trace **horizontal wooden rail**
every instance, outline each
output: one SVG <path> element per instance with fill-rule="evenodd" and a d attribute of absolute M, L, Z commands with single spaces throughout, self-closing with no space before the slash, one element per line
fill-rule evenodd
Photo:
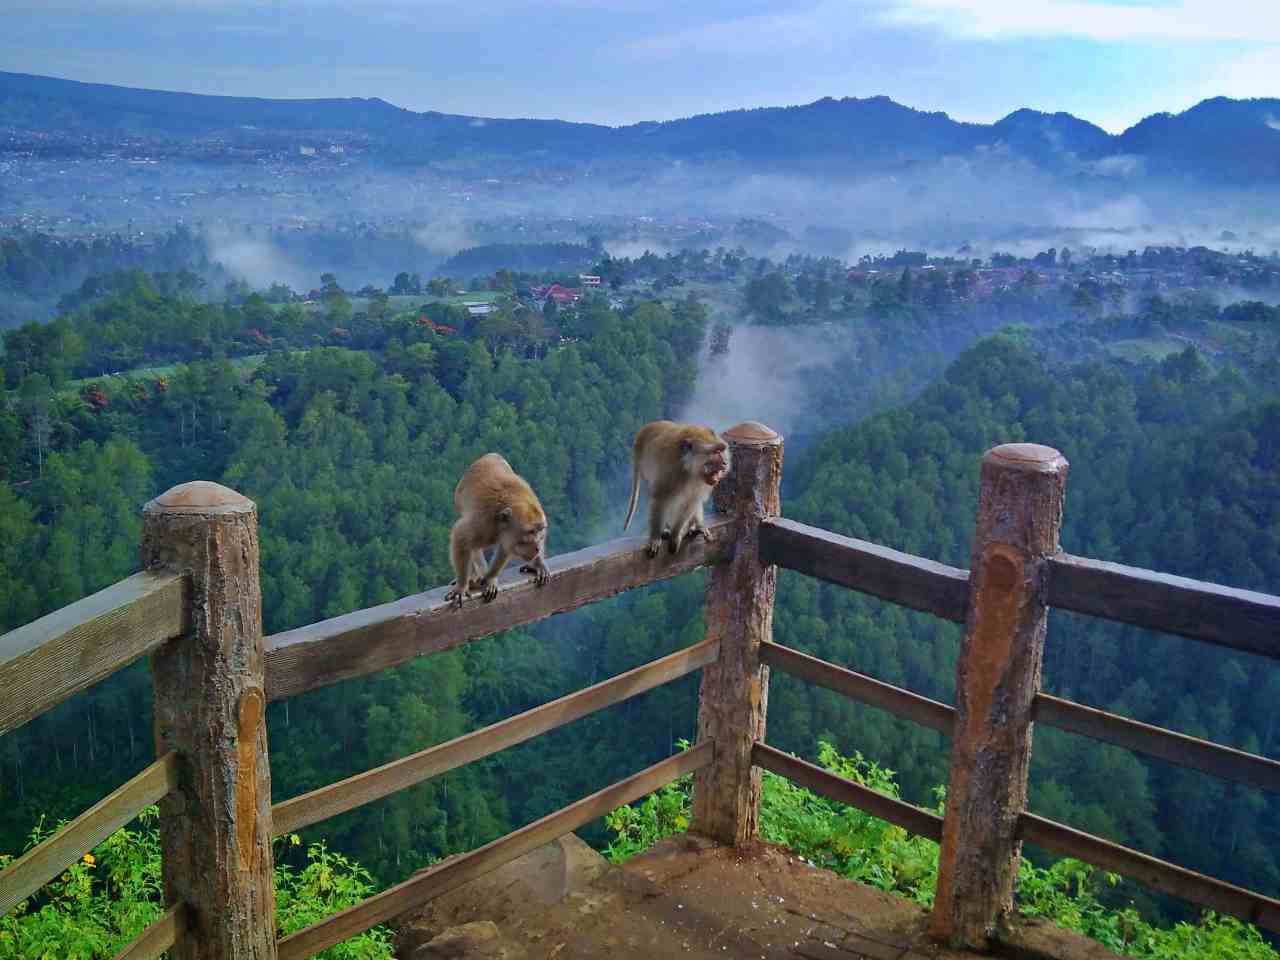
<path fill-rule="evenodd" d="M 964 622 L 968 596 L 968 571 L 864 541 L 843 536 L 797 522 L 779 518 L 761 523 L 760 546 L 762 560 L 955 622 Z"/>
<path fill-rule="evenodd" d="M 827 797 L 849 805 L 901 827 L 911 833 L 937 841 L 941 838 L 943 821 L 940 817 L 907 803 L 848 780 L 761 742 L 755 742 L 752 752 L 752 764 L 771 771 Z"/>
<path fill-rule="evenodd" d="M 492 754 L 688 674 L 715 660 L 719 655 L 719 642 L 711 639 L 487 727 L 347 779 L 274 805 L 272 813 L 275 835 L 283 835 L 373 801 Z"/>
<path fill-rule="evenodd" d="M 21 856 L 0 873 L 0 917 L 31 895 L 120 827 L 127 823 L 146 807 L 158 801 L 176 787 L 179 767 L 177 754 L 169 753 L 149 766 L 54 834 Z"/>
<path fill-rule="evenodd" d="M 1048 597 L 1050 606 L 1192 638 L 1280 660 L 1280 597 L 1062 553 L 1051 558 Z"/>
<path fill-rule="evenodd" d="M 664 552 L 651 559 L 646 555 L 644 538 L 624 538 L 549 559 L 550 579 L 544 587 L 535 587 L 529 577 L 512 568 L 501 578 L 499 596 L 488 604 L 475 597 L 456 611 L 444 599 L 447 588 L 439 588 L 265 638 L 267 698 L 277 701 L 347 679 L 380 671 L 422 655 L 442 651 L 588 604 L 634 588 L 664 580 L 722 560 L 731 552 L 728 520 L 720 519 L 708 524 L 713 541 L 689 541 L 674 559 Z"/>
<path fill-rule="evenodd" d="M 887 711 L 950 735 L 954 724 L 954 708 L 945 704 L 772 642 L 761 644 L 760 657 L 762 662 L 787 674 L 830 689 L 852 699 Z"/>
<path fill-rule="evenodd" d="M 141 572 L 0 637 L 0 729 L 0 736 L 44 713 L 76 693 L 118 671 L 188 629 L 186 577 L 177 574 Z"/>
<path fill-rule="evenodd" d="M 116 954 L 113 960 L 155 960 L 163 955 L 165 951 L 173 947 L 186 932 L 188 925 L 187 919 L 188 913 L 185 904 L 177 904 L 169 909 L 156 921 L 150 925 L 132 941 Z"/>
<path fill-rule="evenodd" d="M 1280 793 L 1280 761 L 1241 751 L 1041 693 L 1036 696 L 1033 708 L 1035 721 L 1063 730 L 1083 735 L 1253 787 Z"/>
<path fill-rule="evenodd" d="M 535 849 L 712 762 L 714 741 L 705 742 L 660 762 L 632 776 L 469 853 L 444 862 L 324 920 L 280 940 L 277 960 L 301 960 L 399 915 Z"/>
<path fill-rule="evenodd" d="M 1280 902 L 1245 889 L 1203 875 L 1044 818 L 1025 812 L 1019 817 L 1018 834 L 1023 841 L 1036 844 L 1047 850 L 1084 861 L 1106 870 L 1121 874 L 1160 891 L 1209 908 L 1219 913 L 1231 915 L 1274 932 L 1280 932 Z"/>

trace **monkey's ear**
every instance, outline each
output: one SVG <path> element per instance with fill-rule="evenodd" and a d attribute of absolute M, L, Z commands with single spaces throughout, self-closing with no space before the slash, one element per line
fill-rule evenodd
<path fill-rule="evenodd" d="M 693 441 L 688 437 L 681 439 L 680 448 L 682 455 L 686 455 L 693 451 Z"/>
<path fill-rule="evenodd" d="M 497 514 L 497 520 L 501 523 L 506 523 L 510 521 L 513 512 L 511 506 L 507 505 L 500 509 Z"/>

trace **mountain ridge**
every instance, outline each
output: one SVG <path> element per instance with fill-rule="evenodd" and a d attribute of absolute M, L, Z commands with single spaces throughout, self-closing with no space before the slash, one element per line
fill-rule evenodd
<path fill-rule="evenodd" d="M 667 160 L 759 170 L 824 174 L 893 172 L 919 163 L 982 150 L 1002 150 L 1057 173 L 1102 175 L 1117 169 L 1242 185 L 1280 182 L 1280 99 L 1211 97 L 1180 113 L 1155 113 L 1116 135 L 1070 113 L 1018 108 L 991 124 L 954 120 L 947 112 L 918 110 L 885 96 L 824 98 L 806 104 L 754 107 L 615 126 L 555 119 L 486 117 L 402 108 L 378 97 L 289 99 L 221 96 L 135 88 L 0 71 L 0 128 L 41 135 L 172 140 L 217 140 L 238 145 L 285 146 L 305 137 L 364 141 L 386 159 L 417 164 L 447 159 L 500 169 L 536 165 L 581 168 L 605 161 L 628 169 L 645 169 Z M 1102 161 L 1118 157 L 1135 161 L 1108 165 Z"/>

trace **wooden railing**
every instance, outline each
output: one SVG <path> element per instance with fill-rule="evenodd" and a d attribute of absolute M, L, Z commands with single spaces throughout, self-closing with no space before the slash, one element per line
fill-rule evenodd
<path fill-rule="evenodd" d="M 1048 607 L 1054 606 L 1280 658 L 1280 598 L 1064 555 L 1057 549 L 1067 464 L 1056 451 L 1024 443 L 995 448 L 984 457 L 973 573 L 780 518 L 781 437 L 751 422 L 724 433 L 733 448 L 733 472 L 714 492 L 719 513 L 709 542 L 690 543 L 678 557 L 647 558 L 640 538 L 618 540 L 552 559 L 545 588 L 508 574 L 496 601 L 452 610 L 438 589 L 265 638 L 261 631 L 256 510 L 250 501 L 214 483 L 183 484 L 144 508 L 143 573 L 0 638 L 0 735 L 146 654 L 152 657 L 158 761 L 0 873 L 0 915 L 28 896 L 146 806 L 159 800 L 167 913 L 117 956 L 141 960 L 169 950 L 180 960 L 305 958 L 430 900 L 685 774 L 694 773 L 693 829 L 730 845 L 756 840 L 762 768 L 941 843 L 938 889 L 931 924 L 935 936 L 956 945 L 987 947 L 1010 912 L 1021 841 L 1082 859 L 1280 933 L 1280 902 L 1035 816 L 1025 809 L 1033 720 L 1264 789 L 1280 790 L 1280 763 L 1046 695 L 1038 690 Z M 264 705 L 513 628 L 703 566 L 710 566 L 703 642 L 464 736 L 272 806 Z M 456 857 L 278 942 L 275 936 L 271 840 L 482 758 L 698 670 L 703 670 L 696 745 L 466 855 Z M 774 589 L 779 565 L 965 625 L 953 707 L 771 642 Z M 940 731 L 953 740 L 951 774 L 945 818 L 878 793 L 766 745 L 765 726 L 770 667 Z"/>

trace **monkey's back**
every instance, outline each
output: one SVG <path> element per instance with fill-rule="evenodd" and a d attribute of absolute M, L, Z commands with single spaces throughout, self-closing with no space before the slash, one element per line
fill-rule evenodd
<path fill-rule="evenodd" d="M 497 453 L 487 453 L 473 462 L 463 474 L 455 488 L 454 501 L 455 511 L 460 516 L 477 509 L 495 508 L 506 506 L 536 505 L 537 511 L 541 513 L 541 506 L 531 486 L 514 470 L 503 456 Z"/>

